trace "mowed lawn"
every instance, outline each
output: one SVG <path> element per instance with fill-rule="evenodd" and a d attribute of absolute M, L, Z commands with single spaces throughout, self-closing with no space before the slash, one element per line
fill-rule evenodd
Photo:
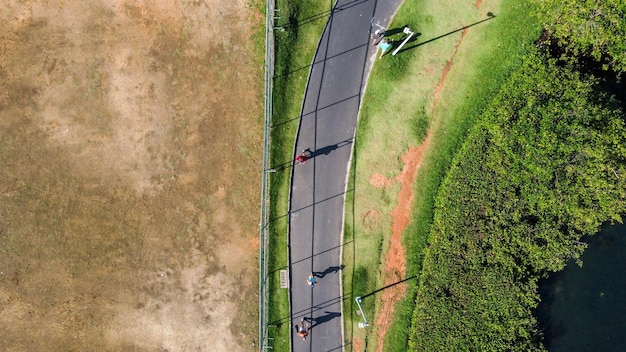
<path fill-rule="evenodd" d="M 344 305 L 345 337 L 348 350 L 362 350 L 406 351 L 416 286 L 433 214 L 434 199 L 441 181 L 466 133 L 476 119 L 485 109 L 511 71 L 520 65 L 521 57 L 539 36 L 541 27 L 531 15 L 532 9 L 527 5 L 508 0 L 478 1 L 474 3 L 452 0 L 426 3 L 413 0 L 406 0 L 388 28 L 390 32 L 401 32 L 391 37 L 396 45 L 403 39 L 402 28 L 407 26 L 417 33 L 416 40 L 410 42 L 395 56 L 387 55 L 375 63 L 363 101 L 357 135 L 349 188 L 354 190 L 347 198 L 343 280 L 345 292 L 354 296 Z M 396 179 L 404 167 L 403 157 L 411 147 L 421 146 L 427 140 L 417 175 L 412 186 L 413 196 L 410 205 L 410 221 L 402 236 L 406 265 L 405 272 L 393 282 L 408 278 L 403 298 L 393 306 L 393 315 L 386 316 L 383 324 L 370 325 L 367 329 L 359 329 L 356 324 L 363 319 L 354 313 L 359 309 L 354 302 L 355 296 L 367 296 L 361 301 L 369 322 L 376 322 L 383 304 L 383 294 L 390 283 L 385 263 L 394 221 L 392 214 L 398 203 L 399 183 Z"/>

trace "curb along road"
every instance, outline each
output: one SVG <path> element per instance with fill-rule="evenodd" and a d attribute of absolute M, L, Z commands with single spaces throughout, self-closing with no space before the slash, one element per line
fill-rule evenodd
<path fill-rule="evenodd" d="M 358 114 L 365 83 L 375 57 L 377 47 L 372 46 L 371 33 L 377 29 L 372 27 L 372 18 L 382 26 L 386 26 L 402 0 L 377 1 L 373 0 L 339 0 L 335 4 L 320 41 L 312 64 L 304 100 L 296 142 L 294 160 L 304 149 L 310 149 L 310 157 L 305 164 L 296 164 L 292 170 L 292 176 L 289 219 L 290 302 L 291 326 L 295 327 L 303 317 L 311 321 L 311 330 L 305 342 L 299 337 L 295 328 L 292 329 L 291 351 L 344 351 L 342 301 L 353 296 L 342 297 L 341 286 L 341 251 L 343 232 L 343 219 L 347 182 Z M 306 281 L 312 271 L 317 274 L 317 285 L 310 287 Z"/>

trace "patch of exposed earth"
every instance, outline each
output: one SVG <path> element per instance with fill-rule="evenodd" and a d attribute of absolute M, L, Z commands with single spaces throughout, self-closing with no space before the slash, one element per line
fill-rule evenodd
<path fill-rule="evenodd" d="M 129 0 L 74 2 L 56 0 L 14 1 L 0 3 L 0 327 L 3 349 L 13 351 L 235 351 L 256 350 L 257 328 L 257 236 L 262 103 L 262 58 L 253 50 L 252 33 L 263 26 L 263 16 L 253 10 L 263 5 L 253 0 L 224 2 L 215 0 L 161 1 Z"/>
<path fill-rule="evenodd" d="M 423 154 L 429 143 L 430 134 L 429 132 L 420 146 L 409 148 L 408 152 L 401 158 L 404 163 L 403 171 L 395 178 L 402 185 L 398 197 L 397 205 L 394 209 L 392 215 L 392 234 L 388 251 L 386 255 L 383 271 L 384 283 L 383 287 L 392 286 L 382 292 L 382 304 L 376 318 L 377 336 L 377 351 L 384 352 L 384 338 L 391 323 L 396 303 L 405 296 L 406 288 L 406 283 L 393 284 L 402 281 L 405 277 L 405 267 L 406 259 L 401 241 L 403 232 L 410 222 L 411 208 L 415 177 L 421 164 Z M 469 29 L 465 28 L 456 44 L 450 58 L 446 63 L 438 84 L 434 89 L 432 114 L 436 110 L 446 79 L 452 67 L 458 49 Z M 369 182 L 375 187 L 387 187 L 391 186 L 390 180 L 378 174 L 374 174 Z M 475 4 L 476 9 L 480 7 L 482 0 L 477 0 Z"/>

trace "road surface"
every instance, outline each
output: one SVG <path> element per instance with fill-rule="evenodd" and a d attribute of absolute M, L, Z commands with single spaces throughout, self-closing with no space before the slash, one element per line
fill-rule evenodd
<path fill-rule="evenodd" d="M 349 168 L 358 114 L 365 83 L 376 56 L 376 47 L 372 45 L 372 33 L 379 27 L 374 24 L 386 27 L 402 0 L 339 0 L 335 4 L 321 39 L 310 71 L 296 143 L 294 159 L 305 149 L 310 149 L 311 157 L 303 164 L 293 165 L 289 220 L 290 296 L 291 314 L 291 325 L 295 326 L 304 317 L 310 320 L 312 327 L 306 342 L 296 335 L 296 328 L 292 329 L 291 351 L 343 351 L 346 346 L 343 340 L 342 299 L 355 299 L 351 296 L 341 297 L 341 253 L 344 206 Z M 306 283 L 310 272 L 316 272 L 318 284 L 312 288 Z"/>

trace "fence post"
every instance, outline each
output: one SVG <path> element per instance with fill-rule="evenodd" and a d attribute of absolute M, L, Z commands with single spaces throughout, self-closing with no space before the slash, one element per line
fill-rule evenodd
<path fill-rule="evenodd" d="M 269 202 L 268 187 L 268 176 L 273 170 L 269 170 L 269 155 L 270 129 L 272 114 L 272 103 L 274 67 L 274 39 L 273 35 L 275 15 L 274 0 L 267 0 L 266 9 L 265 63 L 264 124 L 264 138 L 262 170 L 262 179 L 260 204 L 259 247 L 259 351 L 263 351 L 267 349 L 273 349 L 269 345 L 267 308 L 268 300 L 268 275 L 267 271 L 268 239 L 268 214 L 267 207 Z"/>

